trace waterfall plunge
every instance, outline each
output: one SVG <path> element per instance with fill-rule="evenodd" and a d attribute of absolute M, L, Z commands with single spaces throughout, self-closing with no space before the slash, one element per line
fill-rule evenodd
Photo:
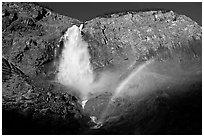
<path fill-rule="evenodd" d="M 64 49 L 63 49 L 59 65 L 57 76 L 57 81 L 63 85 L 74 89 L 78 91 L 82 100 L 86 100 L 91 92 L 92 93 L 104 92 L 108 90 L 110 91 L 114 84 L 117 76 L 109 72 L 102 72 L 96 81 L 96 74 L 94 73 L 90 63 L 90 57 L 88 49 L 88 43 L 87 43 L 82 39 L 81 35 L 80 28 L 75 25 L 68 29 L 63 38 L 64 40 Z"/>

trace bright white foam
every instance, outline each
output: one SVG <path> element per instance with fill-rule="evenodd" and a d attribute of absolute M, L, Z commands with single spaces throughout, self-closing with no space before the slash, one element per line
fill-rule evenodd
<path fill-rule="evenodd" d="M 89 85 L 93 83 L 94 79 L 94 75 L 89 60 L 90 58 L 88 50 L 88 44 L 82 40 L 80 30 L 80 29 L 75 25 L 70 28 L 67 31 L 64 36 L 64 47 L 58 70 L 57 79 L 61 84 L 74 88 L 80 91 L 83 90 L 89 90 Z"/>
<path fill-rule="evenodd" d="M 94 73 L 90 63 L 90 57 L 88 49 L 88 43 L 82 40 L 81 35 L 80 28 L 79 28 L 75 25 L 70 28 L 69 28 L 64 36 L 64 47 L 60 61 L 58 70 L 57 79 L 58 82 L 64 85 L 75 89 L 80 93 L 80 97 L 85 101 L 88 97 L 89 93 L 102 92 L 106 91 L 108 88 L 111 89 L 111 85 L 114 85 L 113 82 L 115 78 L 112 73 L 105 72 L 101 73 L 101 74 L 97 80 L 95 80 L 96 78 L 95 73 Z"/>

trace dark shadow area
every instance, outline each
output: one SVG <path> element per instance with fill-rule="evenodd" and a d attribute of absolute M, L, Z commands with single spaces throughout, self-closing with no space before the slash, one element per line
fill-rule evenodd
<path fill-rule="evenodd" d="M 35 116 L 31 113 L 27 115 L 23 114 L 14 111 L 7 111 L 3 110 L 3 116 L 2 120 L 3 128 L 3 135 L 46 135 L 44 134 L 52 135 L 61 134 L 59 135 L 74 134 L 103 134 L 116 135 L 139 134 L 143 134 L 150 135 L 148 134 L 169 135 L 202 135 L 202 93 L 197 88 L 193 92 L 189 92 L 189 94 L 171 99 L 157 98 L 154 104 L 144 104 L 140 106 L 139 110 L 143 111 L 145 116 L 143 118 L 136 116 L 134 112 L 128 114 L 129 116 L 124 119 L 123 118 L 118 121 L 118 123 L 110 123 L 110 125 L 105 125 L 100 129 L 94 130 L 89 128 L 88 123 L 88 119 L 85 118 L 80 120 L 76 119 L 72 117 L 71 118 L 67 117 L 67 121 L 61 118 L 50 114 L 46 114 L 45 116 Z M 147 105 L 152 105 L 157 107 L 157 111 L 155 111 L 149 114 L 144 110 L 149 107 Z"/>

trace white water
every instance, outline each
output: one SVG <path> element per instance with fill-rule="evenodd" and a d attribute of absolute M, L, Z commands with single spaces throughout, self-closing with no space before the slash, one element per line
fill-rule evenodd
<path fill-rule="evenodd" d="M 82 40 L 81 33 L 81 29 L 74 25 L 70 28 L 67 31 L 63 38 L 64 40 L 64 47 L 60 61 L 58 71 L 57 77 L 56 77 L 58 82 L 65 86 L 70 87 L 78 91 L 82 100 L 86 100 L 88 97 L 90 93 L 103 92 L 105 91 L 113 85 L 114 78 L 113 74 L 107 72 L 101 73 L 101 74 L 97 80 L 96 79 L 96 75 L 93 71 L 90 61 L 90 57 L 88 49 L 88 43 Z"/>

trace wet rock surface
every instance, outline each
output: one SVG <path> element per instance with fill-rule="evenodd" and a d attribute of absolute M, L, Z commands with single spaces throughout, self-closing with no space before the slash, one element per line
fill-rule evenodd
<path fill-rule="evenodd" d="M 66 30 L 74 24 L 79 26 L 82 22 L 56 13 L 33 3 L 3 3 L 2 8 L 2 94 L 3 123 L 2 132 L 4 134 L 201 134 L 202 122 L 202 80 L 190 84 L 185 93 L 179 94 L 168 94 L 162 91 L 157 91 L 147 96 L 117 98 L 113 101 L 110 101 L 112 94 L 106 93 L 92 98 L 88 101 L 83 109 L 80 103 L 80 99 L 71 91 L 59 84 L 53 81 L 56 71 L 58 60 L 62 48 L 61 37 Z M 82 31 L 83 38 L 88 42 L 92 65 L 95 71 L 99 73 L 104 70 L 123 70 L 129 67 L 133 69 L 148 60 L 155 59 L 161 62 L 167 61 L 173 57 L 178 59 L 182 67 L 187 69 L 195 63 L 200 64 L 202 55 L 201 46 L 202 31 L 200 26 L 189 18 L 183 15 L 178 15 L 171 11 L 159 11 L 134 12 L 118 13 L 95 18 L 89 21 L 85 22 Z M 106 117 L 103 126 L 98 129 L 91 129 L 95 124 L 91 121 L 90 116 L 94 116 L 98 119 L 103 113 Z"/>

